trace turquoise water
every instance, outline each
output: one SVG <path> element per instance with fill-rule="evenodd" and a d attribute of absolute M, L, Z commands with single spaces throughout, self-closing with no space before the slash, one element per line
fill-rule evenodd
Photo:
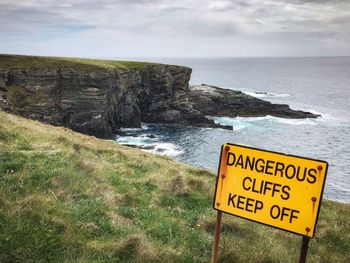
<path fill-rule="evenodd" d="M 326 182 L 325 197 L 339 201 L 350 202 L 350 171 L 348 167 L 350 156 L 350 58 L 237 58 L 215 59 L 149 59 L 155 61 L 189 66 L 193 69 L 191 84 L 199 84 L 204 83 L 232 89 L 241 90 L 249 94 L 272 102 L 289 104 L 292 108 L 306 110 L 321 114 L 322 118 L 314 119 L 294 120 L 271 117 L 271 116 L 252 118 L 214 118 L 216 122 L 234 126 L 233 131 L 219 129 L 177 128 L 144 124 L 143 129 L 129 130 L 135 137 L 118 137 L 117 142 L 153 146 L 149 151 L 170 156 L 177 160 L 216 171 L 220 153 L 220 146 L 227 142 L 313 158 L 327 161 L 330 165 Z"/>

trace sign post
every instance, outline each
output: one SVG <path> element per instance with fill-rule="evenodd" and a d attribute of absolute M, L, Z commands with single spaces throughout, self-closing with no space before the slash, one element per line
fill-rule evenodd
<path fill-rule="evenodd" d="M 308 246 L 310 239 L 311 238 L 303 236 L 302 241 L 301 251 L 300 254 L 299 263 L 304 263 L 306 262 L 306 258 L 308 249 Z"/>
<path fill-rule="evenodd" d="M 214 244 L 213 246 L 212 261 L 210 262 L 215 263 L 217 262 L 218 255 L 218 251 L 220 236 L 221 228 L 222 212 L 218 210 L 217 213 L 216 224 L 215 229 Z"/>
<path fill-rule="evenodd" d="M 303 243 L 299 262 L 305 262 L 309 240 L 314 236 L 328 167 L 328 162 L 313 159 L 269 151 L 233 144 L 224 144 L 222 148 L 213 206 L 215 210 L 233 215 L 294 233 L 303 236 Z M 214 253 L 219 239 L 221 219 L 218 214 L 212 262 L 216 262 L 217 257 Z"/>

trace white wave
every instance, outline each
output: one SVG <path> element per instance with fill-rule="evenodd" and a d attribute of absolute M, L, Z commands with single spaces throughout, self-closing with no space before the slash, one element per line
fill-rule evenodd
<path fill-rule="evenodd" d="M 149 129 L 149 125 L 146 123 L 141 123 L 141 127 L 135 128 L 121 128 L 120 130 L 124 132 L 140 131 L 147 130 Z"/>
<path fill-rule="evenodd" d="M 270 116 L 272 118 L 277 122 L 290 125 L 318 125 L 317 119 L 287 119 L 274 117 Z"/>
<path fill-rule="evenodd" d="M 143 121 L 141 124 L 141 128 L 144 130 L 148 130 L 149 129 L 149 125 L 147 123 L 143 123 Z"/>
<path fill-rule="evenodd" d="M 278 97 L 288 97 L 291 95 L 284 93 L 280 94 L 276 93 L 264 92 L 256 92 L 242 91 L 246 94 L 254 97 L 261 98 Z"/>
<path fill-rule="evenodd" d="M 124 132 L 137 131 L 142 131 L 143 130 L 142 126 L 141 128 L 120 128 L 120 130 Z"/>
<path fill-rule="evenodd" d="M 234 118 L 226 117 L 215 117 L 213 118 L 215 122 L 220 124 L 223 125 L 232 125 L 234 130 L 240 130 L 257 125 L 266 124 L 276 123 L 290 125 L 318 125 L 318 120 L 316 119 L 290 119 L 280 118 L 268 115 L 269 116 L 259 117 L 238 117 Z"/>
<path fill-rule="evenodd" d="M 316 115 L 318 115 L 323 116 L 327 114 L 324 114 L 313 109 L 306 109 L 305 111 L 312 113 Z"/>
<path fill-rule="evenodd" d="M 158 143 L 158 144 L 151 145 L 155 147 L 152 149 L 141 149 L 144 150 L 144 151 L 156 154 L 165 155 L 165 156 L 174 157 L 183 154 L 183 150 L 173 144 L 169 143 Z"/>
<path fill-rule="evenodd" d="M 141 150 L 147 152 L 155 154 L 166 155 L 164 156 L 174 157 L 183 154 L 183 151 L 178 147 L 173 144 L 170 143 L 158 142 L 159 138 L 154 138 L 147 134 L 143 134 L 139 136 L 120 136 L 116 138 L 116 141 L 120 144 L 128 146 L 135 146 Z"/>
<path fill-rule="evenodd" d="M 153 143 L 155 142 L 153 141 L 157 141 L 157 138 L 152 138 L 148 136 L 150 135 L 144 134 L 143 135 L 137 136 L 118 136 L 116 139 L 117 142 L 121 144 L 141 146 L 145 145 L 149 145 Z"/>

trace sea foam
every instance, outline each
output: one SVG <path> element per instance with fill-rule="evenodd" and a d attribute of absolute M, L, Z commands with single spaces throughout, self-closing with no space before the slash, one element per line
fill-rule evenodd
<path fill-rule="evenodd" d="M 161 138 L 157 137 L 147 134 L 140 134 L 142 135 L 134 136 L 119 136 L 115 139 L 118 143 L 123 145 L 136 147 L 143 151 L 151 153 L 158 154 L 171 157 L 179 156 L 179 155 L 183 154 L 183 150 L 179 147 L 171 143 L 167 143 L 162 141 Z"/>
<path fill-rule="evenodd" d="M 280 118 L 268 115 L 269 116 L 259 117 L 238 117 L 234 118 L 226 117 L 215 117 L 213 118 L 216 123 L 223 125 L 232 125 L 234 130 L 240 130 L 254 126 L 258 125 L 267 124 L 274 124 L 297 125 L 318 125 L 318 123 L 317 119 L 290 119 Z"/>
<path fill-rule="evenodd" d="M 284 98 L 285 97 L 289 97 L 290 95 L 286 93 L 278 94 L 280 93 L 264 92 L 256 92 L 244 91 L 245 94 L 255 97 L 260 98 L 278 97 Z"/>

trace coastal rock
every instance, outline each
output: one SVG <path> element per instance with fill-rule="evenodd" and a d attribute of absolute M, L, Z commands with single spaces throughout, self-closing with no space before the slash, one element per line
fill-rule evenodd
<path fill-rule="evenodd" d="M 189 82 L 192 70 L 188 67 L 148 63 L 121 63 L 110 61 L 99 61 L 79 59 L 55 58 L 6 55 L 0 55 L 0 108 L 26 117 L 55 125 L 67 127 L 79 132 L 104 138 L 111 138 L 121 127 L 141 127 L 141 122 L 159 123 L 178 126 L 189 126 L 232 129 L 232 126 L 221 126 L 205 116 L 261 116 L 270 115 L 288 118 L 313 118 L 318 117 L 311 113 L 291 110 L 287 105 L 275 104 L 252 97 L 238 91 L 227 90 L 207 85 L 189 87 Z"/>
<path fill-rule="evenodd" d="M 296 110 L 292 110 L 287 104 L 274 104 L 270 102 L 256 98 L 239 91 L 227 89 L 223 89 L 218 87 L 203 84 L 201 85 L 189 86 L 188 98 L 194 109 L 197 110 L 206 115 L 214 116 L 231 117 L 243 116 L 244 117 L 254 117 L 270 115 L 276 117 L 302 119 L 303 118 L 317 118 L 318 116 L 312 113 Z"/>
<path fill-rule="evenodd" d="M 227 128 L 216 124 L 211 120 L 207 119 L 201 112 L 194 110 L 188 102 L 187 94 L 189 81 L 191 73 L 191 69 L 187 67 L 158 64 L 149 64 L 138 67 L 123 67 L 87 69 L 83 67 L 57 66 L 50 64 L 48 68 L 42 69 L 32 68 L 16 69 L 0 68 L 0 108 L 26 117 L 55 125 L 68 127 L 76 131 L 104 138 L 112 137 L 121 127 L 141 127 L 141 122 L 166 123 L 182 126 L 218 127 Z M 14 58 L 20 60 L 22 55 Z"/>

